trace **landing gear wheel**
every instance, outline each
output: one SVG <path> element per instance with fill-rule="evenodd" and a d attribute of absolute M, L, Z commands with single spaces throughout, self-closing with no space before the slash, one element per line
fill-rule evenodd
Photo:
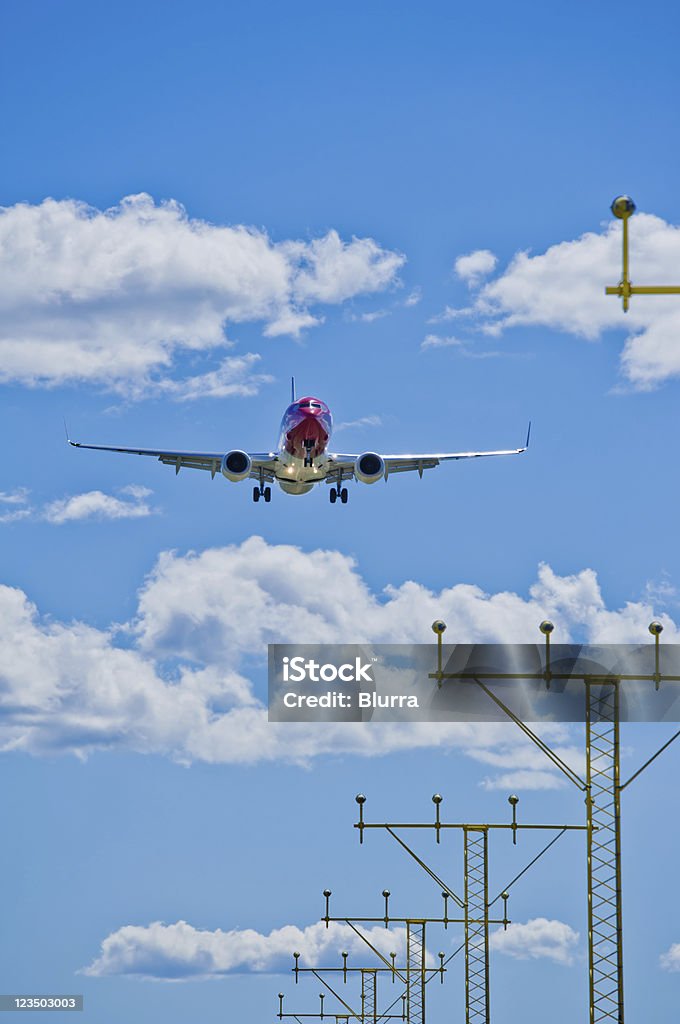
<path fill-rule="evenodd" d="M 340 496 L 342 504 L 346 504 L 348 500 L 348 492 L 347 488 L 343 488 L 340 492 Z"/>
<path fill-rule="evenodd" d="M 253 488 L 253 500 L 254 502 L 258 502 L 260 497 L 260 490 L 257 486 Z"/>
<path fill-rule="evenodd" d="M 264 488 L 263 493 L 264 499 L 267 504 L 271 501 L 271 487 L 268 486 Z"/>
<path fill-rule="evenodd" d="M 334 487 L 333 489 L 332 487 L 329 494 L 330 501 L 333 505 L 336 501 L 337 499 L 337 492 Z"/>

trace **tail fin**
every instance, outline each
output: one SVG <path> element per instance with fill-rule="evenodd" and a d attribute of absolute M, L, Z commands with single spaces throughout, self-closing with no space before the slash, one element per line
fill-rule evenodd
<path fill-rule="evenodd" d="M 291 377 L 291 402 L 296 402 L 296 398 L 295 377 Z"/>

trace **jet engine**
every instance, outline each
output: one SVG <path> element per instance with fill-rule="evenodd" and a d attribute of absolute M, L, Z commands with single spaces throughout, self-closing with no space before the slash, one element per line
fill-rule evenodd
<path fill-rule="evenodd" d="M 383 459 L 379 454 L 368 452 L 359 456 L 356 460 L 354 466 L 354 474 L 356 479 L 361 482 L 367 484 L 371 484 L 376 482 L 384 476 L 385 468 L 385 464 Z"/>
<path fill-rule="evenodd" d="M 233 450 L 228 452 L 223 456 L 221 464 L 221 472 L 230 482 L 238 482 L 243 480 L 249 476 L 252 466 L 252 461 L 250 457 L 246 452 L 239 450 Z"/>

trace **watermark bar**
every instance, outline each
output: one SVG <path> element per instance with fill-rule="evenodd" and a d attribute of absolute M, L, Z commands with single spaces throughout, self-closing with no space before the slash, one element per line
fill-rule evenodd
<path fill-rule="evenodd" d="M 11 994 L 7 995 L 0 995 L 0 1011 L 83 1011 L 83 995 L 63 994 L 56 995 L 52 994 L 41 995 L 31 994 Z"/>
<path fill-rule="evenodd" d="M 507 709 L 524 722 L 585 722 L 586 716 L 583 682 L 587 677 L 596 696 L 597 685 L 605 687 L 613 678 L 620 682 L 620 721 L 680 722 L 680 644 L 665 644 L 660 647 L 648 644 L 552 644 L 547 651 L 545 644 L 457 644 L 441 646 L 441 663 L 431 644 L 345 645 L 316 644 L 269 645 L 269 720 L 279 722 L 490 722 L 507 720 Z"/>

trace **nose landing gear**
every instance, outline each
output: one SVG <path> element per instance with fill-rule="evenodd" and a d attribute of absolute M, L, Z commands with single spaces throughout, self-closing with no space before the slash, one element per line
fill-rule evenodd
<path fill-rule="evenodd" d="M 316 443 L 314 439 L 307 438 L 303 440 L 303 444 L 306 454 L 304 460 L 304 467 L 312 468 L 313 464 L 313 457 L 312 453 Z"/>

